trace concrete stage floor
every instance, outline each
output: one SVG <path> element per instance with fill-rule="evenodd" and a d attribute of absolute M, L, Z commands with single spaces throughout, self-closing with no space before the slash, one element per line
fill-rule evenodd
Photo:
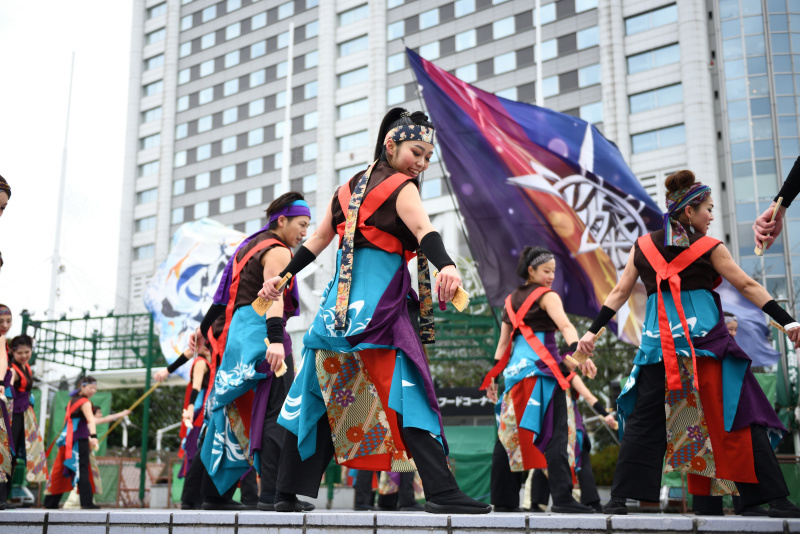
<path fill-rule="evenodd" d="M 543 514 L 438 515 L 421 513 L 357 512 L 328 510 L 306 513 L 280 513 L 251 511 L 239 512 L 126 509 L 48 511 L 41 509 L 0 510 L 0 533 L 5 534 L 326 534 L 360 533 L 385 534 L 407 532 L 446 534 L 525 533 L 575 533 L 583 534 L 606 533 L 687 533 L 704 532 L 727 533 L 755 532 L 768 533 L 800 533 L 800 520 L 734 517 L 700 517 L 692 515 L 662 514 L 635 514 L 624 516 Z"/>

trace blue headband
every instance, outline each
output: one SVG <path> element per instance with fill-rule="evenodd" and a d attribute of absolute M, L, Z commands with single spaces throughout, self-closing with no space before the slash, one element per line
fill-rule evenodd
<path fill-rule="evenodd" d="M 305 200 L 297 200 L 270 216 L 268 224 L 272 224 L 273 222 L 277 221 L 280 216 L 290 217 L 301 216 L 311 216 L 310 208 L 308 204 Z"/>

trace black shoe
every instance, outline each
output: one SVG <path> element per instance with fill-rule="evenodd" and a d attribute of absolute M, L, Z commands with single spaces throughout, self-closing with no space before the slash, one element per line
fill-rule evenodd
<path fill-rule="evenodd" d="M 491 512 L 491 506 L 482 502 L 471 498 L 458 489 L 454 489 L 437 495 L 431 496 L 426 502 L 424 508 L 427 513 L 447 514 L 487 514 Z"/>
<path fill-rule="evenodd" d="M 618 498 L 612 497 L 602 508 L 602 513 L 609 515 L 626 515 L 628 512 L 626 504 L 626 499 L 622 498 Z"/>
<path fill-rule="evenodd" d="M 268 503 L 260 502 L 260 500 L 257 504 L 257 510 L 264 511 L 275 511 L 275 507 L 274 503 Z"/>
<path fill-rule="evenodd" d="M 201 509 L 202 505 L 196 505 L 192 503 L 183 503 L 182 501 L 181 506 L 181 510 L 192 510 Z"/>
<path fill-rule="evenodd" d="M 551 512 L 565 514 L 591 514 L 595 513 L 595 509 L 589 506 L 582 504 L 574 499 L 573 501 L 559 504 L 554 503 L 551 507 Z"/>
<path fill-rule="evenodd" d="M 522 511 L 524 512 L 537 513 L 541 513 L 545 512 L 545 508 L 544 510 L 539 504 L 533 504 L 531 508 L 524 508 L 523 506 Z"/>
<path fill-rule="evenodd" d="M 90 504 L 92 505 L 81 506 L 81 509 L 100 509 L 101 507 L 95 504 Z"/>
<path fill-rule="evenodd" d="M 499 506 L 495 505 L 493 508 L 493 512 L 498 513 L 519 513 L 523 511 L 522 508 L 518 507 L 513 507 Z"/>
<path fill-rule="evenodd" d="M 355 505 L 354 508 L 355 511 L 374 511 L 375 509 L 374 507 L 367 505 Z"/>
<path fill-rule="evenodd" d="M 202 507 L 203 510 L 214 510 L 235 511 L 239 511 L 244 509 L 244 507 L 240 502 L 232 501 L 220 502 L 203 502 Z"/>
<path fill-rule="evenodd" d="M 257 502 L 244 503 L 243 501 L 242 505 L 242 509 L 245 510 L 256 510 L 259 503 L 256 501 Z"/>
<path fill-rule="evenodd" d="M 0 510 L 15 510 L 17 506 L 9 502 L 4 503 L 0 504 Z"/>
<path fill-rule="evenodd" d="M 287 493 L 277 492 L 275 497 L 274 510 L 277 512 L 308 512 L 316 509 L 314 504 L 304 501 L 298 500 L 296 495 Z"/>
<path fill-rule="evenodd" d="M 767 509 L 757 505 L 753 505 L 744 508 L 738 515 L 752 517 L 768 517 L 769 513 Z"/>
<path fill-rule="evenodd" d="M 398 509 L 403 512 L 421 512 L 425 511 L 425 508 L 421 505 L 420 504 L 415 502 L 415 503 L 406 506 L 402 506 Z"/>
<path fill-rule="evenodd" d="M 796 506 L 785 497 L 770 501 L 768 513 L 769 517 L 778 518 L 800 518 L 800 507 Z"/>
<path fill-rule="evenodd" d="M 588 506 L 595 510 L 595 513 L 603 513 L 603 508 L 601 503 L 599 500 L 591 503 L 587 503 L 587 507 Z"/>

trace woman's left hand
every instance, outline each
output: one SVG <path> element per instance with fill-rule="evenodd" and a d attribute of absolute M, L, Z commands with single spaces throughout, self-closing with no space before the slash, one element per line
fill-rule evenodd
<path fill-rule="evenodd" d="M 274 373 L 280 368 L 285 358 L 285 353 L 283 343 L 270 343 L 270 344 L 266 352 L 266 358 L 270 365 L 270 370 Z"/>
<path fill-rule="evenodd" d="M 441 269 L 441 270 L 436 277 L 434 289 L 434 293 L 438 294 L 440 300 L 447 302 L 451 301 L 455 294 L 458 287 L 461 285 L 462 281 L 457 269 L 454 265 L 448 265 Z"/>
<path fill-rule="evenodd" d="M 584 363 L 579 365 L 579 368 L 583 375 L 590 379 L 594 378 L 597 373 L 597 369 L 592 359 L 587 359 Z"/>
<path fill-rule="evenodd" d="M 787 335 L 792 343 L 794 344 L 794 348 L 797 349 L 800 345 L 800 327 L 796 327 L 788 331 Z"/>

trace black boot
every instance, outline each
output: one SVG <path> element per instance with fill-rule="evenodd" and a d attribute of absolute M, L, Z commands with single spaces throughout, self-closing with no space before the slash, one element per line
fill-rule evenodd
<path fill-rule="evenodd" d="M 770 500 L 768 514 L 772 518 L 800 518 L 800 508 L 791 502 L 785 497 Z"/>
<path fill-rule="evenodd" d="M 609 515 L 626 515 L 628 512 L 625 498 L 620 498 L 612 496 L 608 503 L 605 504 L 602 509 L 603 513 Z"/>

